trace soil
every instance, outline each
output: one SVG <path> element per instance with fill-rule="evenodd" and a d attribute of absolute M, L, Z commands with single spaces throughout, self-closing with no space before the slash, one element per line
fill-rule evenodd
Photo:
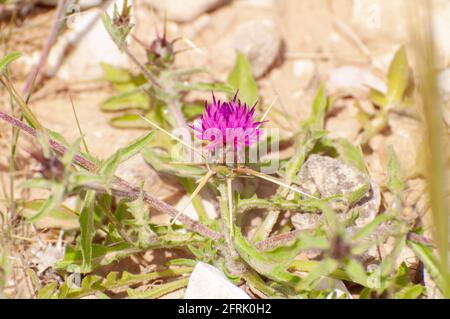
<path fill-rule="evenodd" d="M 178 23 L 168 20 L 167 29 L 169 38 L 185 37 L 199 49 L 177 54 L 176 65 L 182 67 L 205 67 L 212 72 L 198 77 L 203 80 L 224 81 L 234 60 L 234 53 L 224 49 L 237 28 L 246 22 L 268 19 L 275 23 L 282 41 L 282 50 L 273 65 L 258 81 L 262 101 L 267 105 L 278 95 L 276 110 L 289 116 L 284 119 L 281 128 L 287 134 L 292 132 L 292 128 L 309 115 L 313 98 L 320 83 L 327 81 L 336 69 L 345 66 L 361 68 L 379 80 L 384 81 L 384 73 L 393 54 L 405 39 L 405 34 L 397 24 L 405 23 L 392 16 L 396 5 L 392 1 L 358 1 L 344 0 L 332 1 L 266 0 L 262 1 L 236 0 L 203 14 L 192 22 Z M 123 58 L 113 47 L 108 51 L 95 53 L 95 38 L 101 36 L 101 30 L 92 34 L 86 33 L 83 38 L 66 52 L 60 68 L 53 77 L 44 76 L 50 69 L 48 63 L 44 69 L 38 85 L 30 101 L 30 106 L 45 126 L 60 133 L 69 141 L 74 141 L 79 135 L 71 104 L 72 100 L 91 152 L 101 160 L 133 139 L 143 134 L 143 130 L 121 130 L 113 128 L 108 122 L 115 114 L 102 112 L 98 105 L 112 93 L 111 88 L 100 79 L 101 73 L 99 62 L 108 62 L 117 58 L 117 64 L 134 68 L 131 62 Z M 0 22 L 2 40 L 6 49 L 0 50 L 2 56 L 12 49 L 23 52 L 25 56 L 10 69 L 15 85 L 21 88 L 31 68 L 37 61 L 50 30 L 55 10 L 51 7 L 38 7 L 27 16 L 10 25 L 5 21 Z M 158 197 L 175 204 L 182 194 L 181 189 L 176 183 L 158 175 L 142 161 L 136 161 L 133 168 L 147 180 L 146 190 Z M 162 30 L 164 20 L 162 12 L 156 12 L 144 1 L 136 1 L 134 21 L 136 25 L 134 35 L 148 44 L 154 38 L 156 29 Z M 54 229 L 35 230 L 31 225 L 21 226 L 22 237 L 29 238 L 13 248 L 10 254 L 16 258 L 19 266 L 25 264 L 30 257 L 30 251 L 45 242 L 56 240 L 60 232 Z M 344 137 L 354 140 L 360 128 L 359 123 L 354 120 L 353 97 L 337 101 L 342 110 L 329 118 L 328 128 Z M 386 140 L 395 143 L 395 137 L 380 136 L 371 155 L 366 156 L 373 179 L 381 184 L 385 181 L 386 163 Z M 423 182 L 419 179 L 408 183 L 407 213 L 413 216 L 424 216 L 427 208 L 422 195 Z M 4 185 L 9 185 L 8 160 L 11 131 L 5 124 L 0 122 L 0 179 Z M 32 173 L 33 165 L 26 150 L 32 144 L 25 139 L 19 143 L 17 162 L 18 180 Z M 23 271 L 18 270 L 15 285 L 11 285 L 18 295 L 31 296 L 29 288 L 30 280 Z M 412 123 L 410 118 L 396 117 L 396 126 L 404 128 L 398 139 L 407 142 L 408 134 L 417 134 L 413 129 L 419 123 Z M 356 15 L 355 10 L 371 10 L 377 11 L 382 23 L 374 29 L 370 26 L 373 16 Z M 1 93 L 0 110 L 11 113 L 6 94 Z M 337 87 L 328 87 L 332 91 L 341 92 L 351 85 L 344 80 Z M 143 59 L 144 51 L 133 41 L 131 50 Z M 188 95 L 187 100 L 210 97 L 208 92 Z M 140 271 L 131 259 L 124 261 L 132 272 Z M 414 166 L 417 159 L 413 156 L 407 156 L 405 165 Z M 147 256 L 150 263 L 156 264 L 165 258 Z M 359 96 L 363 102 L 367 99 L 367 92 L 363 88 Z M 28 194 L 16 188 L 17 195 L 27 197 L 37 194 Z M 187 42 L 178 41 L 177 49 L 187 48 Z M 128 177 L 133 184 L 138 180 L 136 174 Z M 449 67 L 449 61 L 442 61 L 442 69 Z M 347 26 L 351 33 L 345 33 L 342 25 Z M 5 36 L 8 30 L 13 30 L 9 38 Z M 84 50 L 84 45 L 91 44 L 90 49 Z M 0 210 L 4 210 L 4 204 L 0 200 Z M 70 32 L 68 28 L 59 38 Z M 450 21 L 450 9 L 446 18 Z M 356 7 L 359 2 L 363 7 Z"/>

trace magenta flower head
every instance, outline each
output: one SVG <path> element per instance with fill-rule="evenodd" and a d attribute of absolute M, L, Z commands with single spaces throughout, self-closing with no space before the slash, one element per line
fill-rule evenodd
<path fill-rule="evenodd" d="M 252 108 L 248 107 L 246 103 L 242 103 L 237 97 L 238 92 L 230 102 L 222 102 L 216 99 L 213 92 L 212 97 L 212 104 L 208 104 L 205 100 L 205 110 L 201 117 L 190 126 L 195 132 L 198 139 L 209 141 L 206 149 L 213 150 L 221 147 L 228 149 L 240 150 L 257 142 L 262 134 L 262 130 L 258 128 L 263 122 L 259 122 L 255 120 L 255 109 L 256 103 Z"/>

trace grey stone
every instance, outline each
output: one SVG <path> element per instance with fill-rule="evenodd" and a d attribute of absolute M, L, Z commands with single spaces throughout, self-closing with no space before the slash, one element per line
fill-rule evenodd
<path fill-rule="evenodd" d="M 280 54 L 282 40 L 276 25 L 272 20 L 267 19 L 265 20 L 257 20 L 248 22 L 238 27 L 234 33 L 232 39 L 232 46 L 246 55 L 252 67 L 253 75 L 258 78 L 265 74 L 274 64 Z"/>
<path fill-rule="evenodd" d="M 336 195 L 343 195 L 344 198 L 366 184 L 370 184 L 369 191 L 356 203 L 351 207 L 341 201 L 332 202 L 332 207 L 335 211 L 339 219 L 344 220 L 350 217 L 355 209 L 359 209 L 359 216 L 355 222 L 355 227 L 361 227 L 367 224 L 377 215 L 381 200 L 379 187 L 364 174 L 357 169 L 344 163 L 341 161 L 330 157 L 312 154 L 303 165 L 298 174 L 301 190 L 311 195 L 319 193 L 321 198 L 330 197 Z M 322 214 L 298 213 L 292 216 L 292 223 L 298 229 L 309 229 L 317 227 L 323 222 L 324 218 Z"/>

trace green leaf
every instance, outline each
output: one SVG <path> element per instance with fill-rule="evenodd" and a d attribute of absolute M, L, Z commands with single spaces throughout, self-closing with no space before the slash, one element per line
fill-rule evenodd
<path fill-rule="evenodd" d="M 275 261 L 271 256 L 259 251 L 251 244 L 247 240 L 242 234 L 238 227 L 234 227 L 234 235 L 233 239 L 236 250 L 244 261 L 260 274 L 268 278 L 292 287 L 299 283 L 300 279 L 299 277 L 287 271 L 288 264 L 284 264 L 275 259 Z"/>
<path fill-rule="evenodd" d="M 421 285 L 416 285 L 408 286 L 395 293 L 395 299 L 416 299 L 424 292 L 425 288 Z"/>
<path fill-rule="evenodd" d="M 299 259 L 295 259 L 289 264 L 289 268 L 296 271 L 301 272 L 309 272 L 316 268 L 321 262 L 322 261 L 316 261 Z M 351 281 L 350 277 L 347 274 L 343 269 L 338 268 L 333 271 L 334 272 L 329 273 L 329 276 L 333 278 L 347 281 Z"/>
<path fill-rule="evenodd" d="M 134 299 L 155 299 L 169 293 L 180 289 L 186 287 L 189 281 L 189 278 L 185 278 L 177 280 L 164 284 L 158 285 L 153 288 L 146 291 L 139 291 L 131 289 L 127 289 L 128 297 Z"/>
<path fill-rule="evenodd" d="M 215 260 L 217 260 L 217 253 L 218 251 L 215 244 L 213 248 L 213 245 L 212 240 L 207 240 L 202 242 L 193 244 L 188 244 L 188 246 L 187 246 L 190 251 L 195 257 L 197 261 L 202 261 L 206 263 L 214 263 Z M 216 243 L 220 246 L 219 242 Z"/>
<path fill-rule="evenodd" d="M 411 282 L 410 278 L 409 277 L 409 270 L 407 265 L 404 260 L 398 268 L 398 269 L 395 275 L 395 285 L 402 287 L 408 286 Z"/>
<path fill-rule="evenodd" d="M 366 288 L 363 289 L 360 294 L 359 299 L 371 299 L 371 295 L 373 291 L 372 289 L 366 287 Z"/>
<path fill-rule="evenodd" d="M 38 221 L 42 218 L 47 215 L 60 203 L 63 198 L 64 194 L 64 190 L 65 190 L 63 185 L 59 183 L 54 183 L 52 187 L 51 194 L 47 200 L 45 200 L 34 215 L 27 219 L 27 222 L 32 223 L 34 223 Z"/>
<path fill-rule="evenodd" d="M 340 138 L 334 141 L 334 145 L 337 150 L 339 154 L 339 158 L 349 165 L 353 166 L 362 172 L 367 174 L 368 170 L 365 162 L 361 148 L 353 145 L 345 139 Z"/>
<path fill-rule="evenodd" d="M 192 119 L 202 114 L 204 110 L 204 105 L 199 103 L 193 103 L 189 104 L 184 104 L 182 108 L 183 113 L 187 119 Z"/>
<path fill-rule="evenodd" d="M 388 103 L 389 102 L 387 97 L 381 92 L 373 88 L 370 90 L 369 97 L 373 104 L 383 107 L 385 107 Z"/>
<path fill-rule="evenodd" d="M 54 183 L 53 181 L 42 178 L 31 178 L 33 179 L 26 180 L 20 183 L 19 186 L 21 188 L 26 189 L 30 188 L 31 189 L 40 189 L 38 188 L 45 189 L 51 189 Z"/>
<path fill-rule="evenodd" d="M 302 278 L 301 282 L 295 287 L 299 290 L 311 290 L 316 286 L 317 282 L 320 278 L 328 276 L 332 273 L 336 271 L 338 267 L 338 261 L 328 258 L 319 263 L 310 271 L 306 277 Z"/>
<path fill-rule="evenodd" d="M 95 191 L 87 191 L 86 194 L 83 207 L 80 215 L 79 220 L 81 232 L 81 250 L 83 261 L 81 271 L 83 273 L 91 271 L 92 263 L 92 241 L 94 234 L 95 230 L 94 225 L 94 203 L 96 194 Z"/>
<path fill-rule="evenodd" d="M 363 227 L 356 233 L 354 235 L 352 238 L 352 241 L 355 242 L 360 240 L 369 235 L 375 230 L 377 226 L 393 218 L 394 217 L 390 215 L 385 213 L 380 215 L 379 215 L 369 223 Z"/>
<path fill-rule="evenodd" d="M 75 172 L 70 175 L 69 178 L 69 184 L 72 190 L 73 189 L 79 187 L 94 185 L 98 185 L 102 187 L 107 188 L 108 184 L 108 179 L 103 176 L 100 176 L 96 174 L 90 172 L 84 171 L 78 171 L 80 172 Z"/>
<path fill-rule="evenodd" d="M 79 148 L 82 138 L 80 137 L 73 143 L 69 146 L 66 152 L 63 156 L 61 160 L 62 164 L 63 163 L 65 170 L 69 170 L 73 162 L 73 159 L 75 155 L 79 152 L 80 148 Z"/>
<path fill-rule="evenodd" d="M 241 101 L 245 102 L 249 105 L 253 105 L 257 100 L 259 96 L 257 84 L 253 76 L 251 66 L 246 56 L 242 52 L 237 51 L 235 64 L 233 69 L 228 77 L 227 82 L 235 91 L 239 90 L 239 97 Z"/>
<path fill-rule="evenodd" d="M 390 191 L 395 194 L 401 192 L 404 188 L 405 187 L 400 171 L 400 166 L 395 152 L 392 146 L 389 146 L 389 154 L 388 171 L 388 175 L 387 186 Z"/>
<path fill-rule="evenodd" d="M 440 265 L 439 260 L 435 257 L 431 248 L 421 244 L 408 240 L 407 243 L 408 245 L 414 252 L 419 259 L 424 265 L 431 277 L 442 291 L 444 290 L 444 284 L 445 286 L 444 277 L 440 271 Z"/>
<path fill-rule="evenodd" d="M 389 255 L 384 258 L 381 263 L 379 268 L 382 281 L 385 277 L 389 276 L 394 269 L 395 265 L 395 263 L 398 257 L 402 252 L 405 246 L 406 242 L 406 235 L 400 233 L 396 239 L 393 249 L 390 251 Z"/>
<path fill-rule="evenodd" d="M 207 172 L 205 168 L 201 166 L 197 166 L 179 163 L 169 163 L 173 160 L 169 155 L 165 154 L 154 148 L 149 148 L 143 149 L 142 155 L 147 163 L 149 163 L 156 171 L 178 176 L 179 177 L 184 177 L 193 178 L 197 179 L 203 177 Z"/>
<path fill-rule="evenodd" d="M 131 202 L 127 203 L 128 209 L 132 215 L 134 219 L 134 225 L 136 230 L 138 234 L 138 243 L 141 247 L 145 247 L 149 242 L 150 238 L 155 236 L 154 232 L 153 232 L 149 226 L 149 211 L 144 202 L 143 197 L 143 193 L 141 192 L 138 198 Z"/>
<path fill-rule="evenodd" d="M 120 164 L 129 159 L 140 152 L 153 138 L 153 132 L 151 132 L 137 139 L 132 142 L 127 146 L 119 149 L 102 163 L 99 172 L 102 175 L 109 178 L 113 176 L 119 164 Z"/>
<path fill-rule="evenodd" d="M 291 184 L 309 154 L 314 148 L 317 143 L 328 133 L 324 129 L 323 131 L 325 115 L 331 104 L 331 100 L 326 98 L 325 89 L 324 85 L 321 85 L 316 95 L 313 105 L 313 110 L 311 115 L 307 120 L 302 123 L 305 132 L 302 140 L 296 144 L 295 153 L 285 165 L 285 171 L 284 176 L 286 184 Z M 285 189 L 281 191 L 281 196 L 286 196 L 289 190 Z"/>
<path fill-rule="evenodd" d="M 317 230 L 314 234 L 310 234 L 306 232 L 298 232 L 295 239 L 289 243 L 281 245 L 273 249 L 263 251 L 264 255 L 271 258 L 271 259 L 276 260 L 280 263 L 291 263 L 294 258 L 299 255 L 301 251 L 309 249 L 321 249 L 323 250 L 329 248 L 329 243 L 325 233 L 321 231 Z"/>
<path fill-rule="evenodd" d="M 3 57 L 0 61 L 0 72 L 1 74 L 4 70 L 10 63 L 19 58 L 23 55 L 22 54 L 21 52 L 13 52 Z"/>
<path fill-rule="evenodd" d="M 389 103 L 393 103 L 400 102 L 408 86 L 410 77 L 409 70 L 408 62 L 405 48 L 403 45 L 396 53 L 393 60 L 390 65 L 388 73 L 388 89 L 387 96 Z"/>
<path fill-rule="evenodd" d="M 152 131 L 147 134 L 143 136 L 138 138 L 130 143 L 129 145 L 118 150 L 116 153 L 120 154 L 119 155 L 118 157 L 119 163 L 123 163 L 129 159 L 142 151 L 154 137 L 154 132 Z"/>
<path fill-rule="evenodd" d="M 199 235 L 195 233 L 182 233 L 174 231 L 170 231 L 162 235 L 160 232 L 158 239 L 162 242 L 161 243 L 173 246 L 189 244 L 204 242 L 204 238 Z"/>
<path fill-rule="evenodd" d="M 284 175 L 285 181 L 286 183 L 291 184 L 294 180 L 296 176 L 307 157 L 312 151 L 319 140 L 327 134 L 327 132 L 323 130 L 307 130 L 303 139 L 295 148 L 295 153 L 288 161 L 285 166 L 286 167 Z M 281 192 L 287 193 L 289 192 L 286 188 Z"/>
<path fill-rule="evenodd" d="M 175 259 L 169 260 L 166 264 L 169 266 L 182 266 L 195 267 L 195 266 L 197 263 L 197 261 L 192 259 L 182 258 L 177 258 Z"/>
<path fill-rule="evenodd" d="M 59 133 L 55 131 L 49 130 L 51 129 L 46 129 L 47 132 L 51 138 L 65 146 L 69 146 L 70 144 L 64 137 L 64 136 Z"/>
<path fill-rule="evenodd" d="M 72 210 L 63 204 L 58 204 L 52 209 L 43 217 L 39 220 L 32 223 L 38 228 L 61 228 L 66 230 L 73 229 L 77 229 L 79 226 L 78 217 L 76 213 Z M 28 201 L 21 204 L 22 210 L 20 210 L 20 214 L 26 218 L 30 217 L 44 204 L 45 200 L 43 199 L 37 199 L 35 200 Z"/>
<path fill-rule="evenodd" d="M 118 272 L 112 272 L 108 273 L 107 277 L 103 278 L 97 275 L 89 275 L 84 277 L 81 283 L 81 287 L 76 286 L 71 283 L 69 277 L 66 280 L 60 288 L 60 292 L 58 298 L 70 299 L 79 298 L 94 294 L 104 297 L 104 292 L 113 290 L 114 289 L 122 289 L 134 285 L 144 284 L 155 280 L 175 277 L 186 274 L 192 271 L 192 267 L 174 267 L 174 268 L 158 270 L 150 273 L 132 274 L 126 271 L 124 271 L 119 279 Z"/>
<path fill-rule="evenodd" d="M 108 179 L 110 182 L 117 168 L 120 163 L 121 153 L 122 149 L 120 149 L 117 151 L 109 157 L 104 161 L 103 162 L 99 169 L 99 174 L 104 177 Z"/>
<path fill-rule="evenodd" d="M 102 15 L 102 21 L 104 26 L 111 38 L 115 43 L 120 50 L 121 50 L 125 49 L 126 45 L 126 39 L 131 30 L 132 30 L 133 26 L 132 24 L 125 25 L 119 27 L 114 25 L 109 15 L 105 13 L 105 14 Z"/>
<path fill-rule="evenodd" d="M 126 243 L 120 243 L 109 246 L 105 246 L 97 244 L 90 244 L 90 250 L 91 264 L 90 271 L 91 271 L 100 266 L 105 266 L 110 264 L 113 262 L 137 253 L 143 250 L 137 247 L 133 247 Z M 72 265 L 83 265 L 84 259 L 84 254 L 82 250 L 67 246 L 64 258 L 63 260 L 58 262 L 57 268 L 61 269 L 65 269 L 70 272 Z"/>
<path fill-rule="evenodd" d="M 114 127 L 119 128 L 125 128 L 148 129 L 149 127 L 148 123 L 145 122 L 139 115 L 130 113 L 131 114 L 126 114 L 116 117 L 115 117 L 110 120 L 110 124 Z"/>
<path fill-rule="evenodd" d="M 149 102 L 148 98 L 146 94 L 142 93 L 140 89 L 137 89 L 129 91 L 107 98 L 101 105 L 101 110 L 107 112 L 114 112 L 126 110 L 131 109 L 141 109 L 146 110 L 149 106 Z"/>
<path fill-rule="evenodd" d="M 230 95 L 235 93 L 235 91 L 233 87 L 228 84 L 216 83 L 178 83 L 175 85 L 175 89 L 183 91 L 189 91 L 193 90 L 206 91 L 222 92 Z"/>
<path fill-rule="evenodd" d="M 357 203 L 366 195 L 370 188 L 370 186 L 367 182 L 366 184 L 364 184 L 349 194 L 346 198 L 349 205 L 351 206 L 356 203 Z"/>
<path fill-rule="evenodd" d="M 38 299 L 51 299 L 55 292 L 56 292 L 58 283 L 55 281 L 51 283 L 50 283 L 42 288 L 38 293 Z"/>
<path fill-rule="evenodd" d="M 321 84 L 317 92 L 313 103 L 312 112 L 309 118 L 304 122 L 303 126 L 310 129 L 323 130 L 324 128 L 325 116 L 327 111 L 331 108 L 333 101 L 327 98 L 324 84 Z"/>
<path fill-rule="evenodd" d="M 119 68 L 109 64 L 103 63 L 100 64 L 103 70 L 104 78 L 106 80 L 113 83 L 126 83 L 131 82 L 132 79 L 130 74 L 127 69 L 123 68 Z"/>
<path fill-rule="evenodd" d="M 348 275 L 353 281 L 362 285 L 366 287 L 368 287 L 369 282 L 367 274 L 360 262 L 357 261 L 353 259 L 349 259 L 346 263 L 344 267 L 345 270 Z"/>

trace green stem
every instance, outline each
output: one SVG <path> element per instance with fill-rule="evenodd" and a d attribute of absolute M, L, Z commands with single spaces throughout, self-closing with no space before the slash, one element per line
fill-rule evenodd
<path fill-rule="evenodd" d="M 442 114 L 442 108 L 437 85 L 436 48 L 433 37 L 432 26 L 432 10 L 429 2 L 424 2 L 422 6 L 414 6 L 411 10 L 412 16 L 418 19 L 410 19 L 416 23 L 413 28 L 414 32 L 415 52 L 417 57 L 420 83 L 420 94 L 425 127 L 426 129 L 425 139 L 426 151 L 426 166 L 427 184 L 433 221 L 433 233 L 439 254 L 440 272 L 444 279 L 441 287 L 443 294 L 446 298 L 450 298 L 449 242 L 449 201 L 447 197 L 447 192 L 448 182 L 446 178 L 446 157 L 448 153 L 446 149 L 446 144 L 444 140 L 444 132 Z"/>

